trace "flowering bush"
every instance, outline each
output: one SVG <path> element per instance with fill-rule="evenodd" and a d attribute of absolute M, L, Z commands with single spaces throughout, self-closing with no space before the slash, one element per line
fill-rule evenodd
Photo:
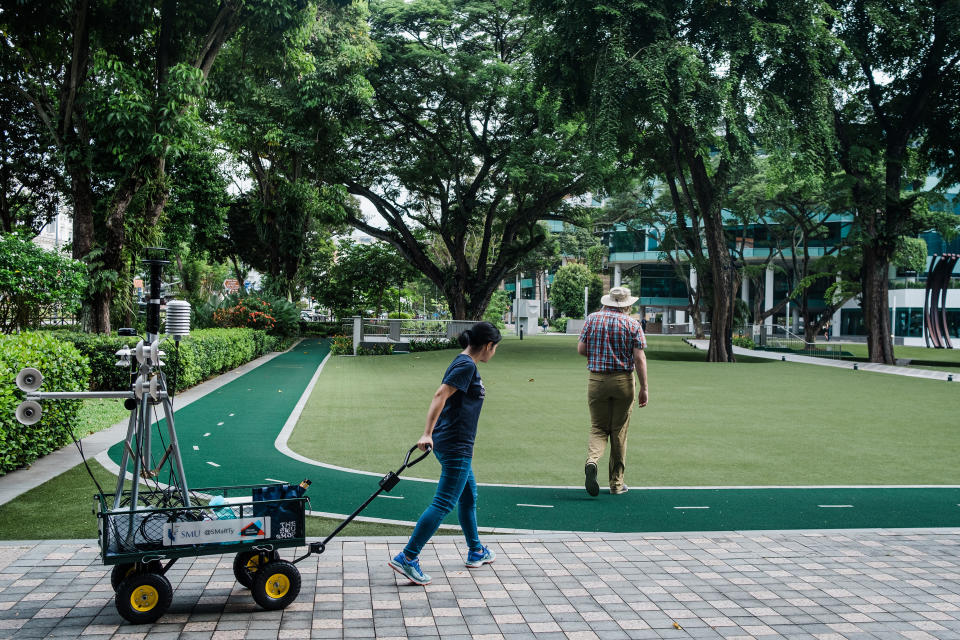
<path fill-rule="evenodd" d="M 237 305 L 216 310 L 213 315 L 214 326 L 226 328 L 246 328 L 270 331 L 276 326 L 276 320 L 272 313 L 272 305 L 261 298 L 249 297 L 243 299 Z"/>

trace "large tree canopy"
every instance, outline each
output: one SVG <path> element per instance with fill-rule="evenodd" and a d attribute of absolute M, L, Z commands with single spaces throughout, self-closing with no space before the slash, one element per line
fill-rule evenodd
<path fill-rule="evenodd" d="M 556 93 L 536 83 L 531 53 L 539 29 L 523 0 L 455 0 L 423 1 L 383 0 L 372 4 L 372 35 L 381 53 L 380 63 L 370 76 L 376 93 L 364 127 L 356 137 L 341 179 L 351 193 L 369 199 L 387 226 L 353 216 L 349 222 L 370 235 L 393 244 L 404 257 L 442 290 L 454 317 L 479 319 L 503 276 L 545 239 L 539 220 L 576 221 L 577 209 L 564 203 L 565 196 L 584 193 L 598 176 L 598 159 L 588 152 L 585 119 L 564 109 Z M 441 240 L 441 251 L 432 251 L 431 237 Z"/>
<path fill-rule="evenodd" d="M 303 287 L 305 274 L 310 271 L 311 243 L 329 239 L 330 227 L 341 224 L 354 202 L 341 185 L 332 185 L 329 167 L 336 163 L 345 136 L 355 127 L 360 108 L 369 98 L 371 90 L 363 74 L 375 58 L 375 49 L 367 36 L 365 8 L 362 3 L 348 3 L 340 8 L 322 4 L 287 49 L 277 47 L 253 33 L 243 33 L 225 47 L 218 70 L 213 74 L 211 95 L 217 108 L 209 110 L 208 119 L 249 182 L 231 208 L 222 249 L 233 259 L 239 259 L 268 276 L 274 294 L 290 299 Z"/>
<path fill-rule="evenodd" d="M 830 105 L 839 163 L 847 179 L 863 245 L 862 301 L 870 361 L 894 363 L 888 306 L 888 272 L 903 236 L 913 236 L 931 225 L 931 205 L 945 189 L 960 182 L 960 122 L 957 118 L 957 107 L 960 102 L 960 3 L 956 0 L 912 0 L 894 3 L 883 0 L 833 0 L 821 23 L 837 38 L 835 63 L 826 76 L 833 87 Z M 932 186 L 927 183 L 932 169 L 939 179 Z M 939 223 L 954 227 L 957 221 L 940 218 Z M 811 51 L 807 57 L 823 57 L 823 52 Z"/>
<path fill-rule="evenodd" d="M 128 276 L 129 255 L 154 238 L 169 194 L 167 161 L 178 154 L 194 132 L 203 86 L 224 44 L 240 30 L 250 29 L 283 46 L 286 33 L 302 24 L 307 15 L 308 0 L 279 3 L 269 0 L 226 0 L 216 3 L 180 3 L 170 0 L 139 1 L 70 0 L 63 2 L 27 2 L 4 0 L 0 3 L 0 44 L 5 50 L 2 60 L 17 70 L 20 95 L 32 105 L 61 158 L 70 187 L 74 221 L 73 255 L 90 263 L 93 290 L 87 306 L 91 328 L 108 332 L 115 282 Z"/>

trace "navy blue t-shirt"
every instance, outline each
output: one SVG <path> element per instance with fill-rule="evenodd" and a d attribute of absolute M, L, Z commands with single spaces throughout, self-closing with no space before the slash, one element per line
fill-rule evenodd
<path fill-rule="evenodd" d="M 451 363 L 445 373 L 442 382 L 458 389 L 447 399 L 436 424 L 432 435 L 435 451 L 472 457 L 479 416 L 485 395 L 485 389 L 475 363 L 471 357 L 460 353 Z"/>

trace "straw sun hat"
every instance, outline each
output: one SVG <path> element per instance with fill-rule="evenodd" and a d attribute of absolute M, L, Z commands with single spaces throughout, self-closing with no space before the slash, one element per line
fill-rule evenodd
<path fill-rule="evenodd" d="M 601 297 L 601 304 L 605 306 L 622 308 L 626 307 L 630 307 L 637 302 L 638 297 L 632 296 L 629 288 L 625 287 L 612 287 L 608 294 Z"/>

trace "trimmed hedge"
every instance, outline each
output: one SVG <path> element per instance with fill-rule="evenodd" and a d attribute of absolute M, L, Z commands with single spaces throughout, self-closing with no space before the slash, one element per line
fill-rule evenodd
<path fill-rule="evenodd" d="M 15 335 L 0 335 L 0 378 L 10 383 L 0 385 L 0 475 L 30 464 L 40 457 L 58 449 L 70 442 L 70 427 L 76 421 L 81 400 L 61 400 L 42 403 L 43 411 L 41 421 L 26 427 L 15 420 L 15 409 L 25 395 L 12 382 L 23 367 L 35 367 L 45 376 L 41 389 L 51 391 L 86 391 L 91 371 L 86 359 L 71 343 L 40 332 Z"/>
<path fill-rule="evenodd" d="M 431 339 L 411 340 L 409 344 L 409 348 L 410 352 L 419 352 L 448 349 L 451 348 L 461 348 L 457 338 L 429 338 Z"/>
<path fill-rule="evenodd" d="M 164 370 L 172 387 L 176 382 L 176 390 L 181 390 L 197 384 L 213 376 L 236 367 L 282 346 L 284 339 L 279 336 L 269 336 L 259 330 L 237 328 L 233 329 L 206 329 L 193 331 L 180 342 L 179 353 L 173 340 L 163 340 L 160 347 L 167 355 L 162 359 L 166 364 Z M 112 334 L 91 334 L 59 331 L 47 334 L 61 341 L 69 341 L 89 360 L 91 371 L 88 387 L 93 390 L 124 390 L 130 387 L 130 374 L 135 368 L 128 369 L 115 366 L 117 360 L 116 351 L 125 346 L 134 347 L 140 338 L 122 337 Z"/>

